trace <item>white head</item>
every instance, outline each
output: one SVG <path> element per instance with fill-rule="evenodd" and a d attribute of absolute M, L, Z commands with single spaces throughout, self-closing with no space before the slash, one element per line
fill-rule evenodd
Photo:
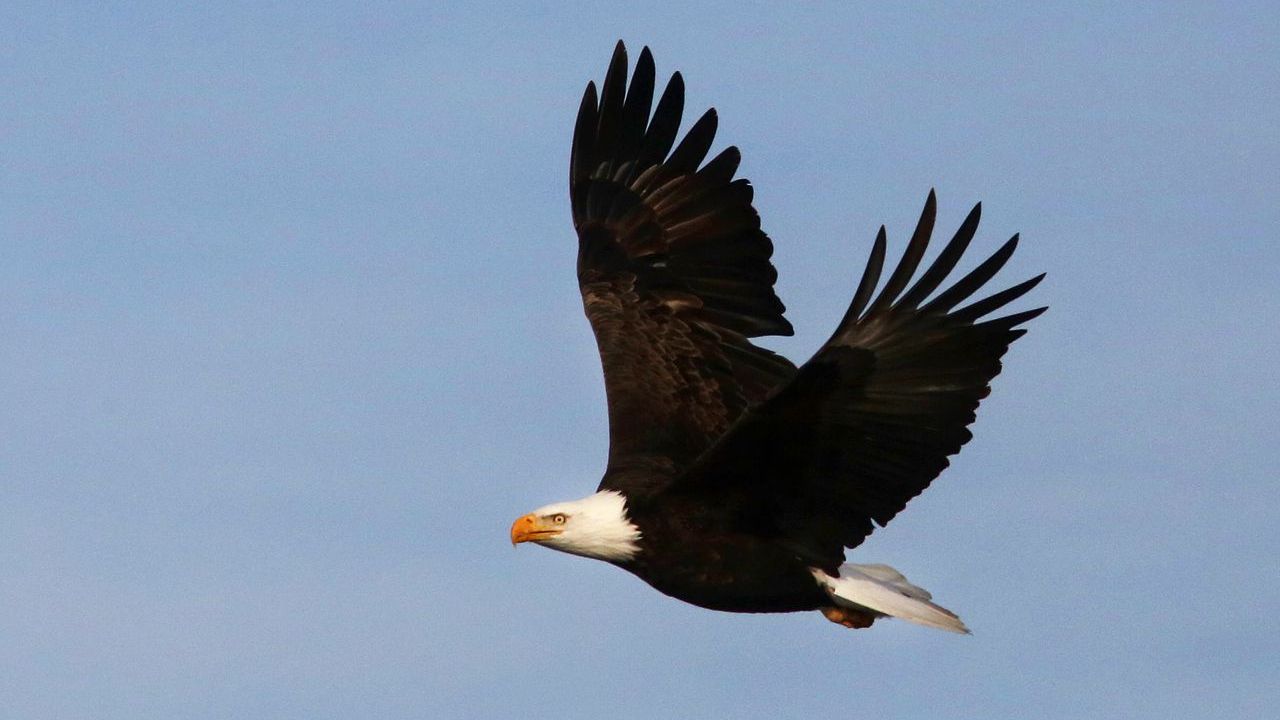
<path fill-rule="evenodd" d="M 530 541 L 565 552 L 606 561 L 623 561 L 634 557 L 639 548 L 640 530 L 627 518 L 625 498 L 619 492 L 606 490 L 576 501 L 556 503 L 542 507 L 516 520 L 511 529 L 512 544 Z"/>

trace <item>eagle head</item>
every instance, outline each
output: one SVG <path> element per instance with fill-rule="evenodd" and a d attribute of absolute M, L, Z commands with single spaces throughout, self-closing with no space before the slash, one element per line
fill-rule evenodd
<path fill-rule="evenodd" d="M 547 505 L 517 519 L 512 525 L 510 535 L 513 545 L 525 542 L 534 542 L 560 551 L 592 558 L 615 562 L 630 560 L 639 550 L 640 529 L 628 519 L 625 496 L 615 491 L 605 490 L 579 500 Z"/>

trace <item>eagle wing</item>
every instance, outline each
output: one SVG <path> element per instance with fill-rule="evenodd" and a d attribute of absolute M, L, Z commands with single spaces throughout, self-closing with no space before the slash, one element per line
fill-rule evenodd
<path fill-rule="evenodd" d="M 793 334 L 773 286 L 777 274 L 770 261 L 772 246 L 752 205 L 753 189 L 746 179 L 733 179 L 741 155 L 731 146 L 704 164 L 718 122 L 714 109 L 703 115 L 676 146 L 684 99 L 683 80 L 676 73 L 650 115 L 656 70 L 648 47 L 642 51 L 628 90 L 626 50 L 618 43 L 598 100 L 594 82 L 588 85 L 577 117 L 570 166 L 572 214 L 579 241 L 577 275 L 586 313 L 596 337 L 603 365 L 610 425 L 609 462 L 601 487 L 622 490 L 633 496 L 654 490 L 682 471 L 750 408 L 796 371 L 790 361 L 751 343 L 749 337 Z"/>
<path fill-rule="evenodd" d="M 887 246 L 882 226 L 853 301 L 833 336 L 785 385 L 748 413 L 669 490 L 718 509 L 733 528 L 769 535 L 785 543 L 812 564 L 834 572 L 843 559 L 844 548 L 859 545 L 877 526 L 884 526 L 935 479 L 972 435 L 968 429 L 1010 343 L 1026 332 L 1018 326 L 1042 313 L 1046 308 L 983 319 L 1036 286 L 1043 274 L 958 309 L 959 305 L 985 285 L 1007 261 L 1017 245 L 1017 234 L 968 274 L 932 298 L 972 240 L 980 217 L 980 205 L 974 208 L 955 235 L 914 285 L 906 289 L 927 248 L 934 224 L 936 201 L 931 191 L 917 228 L 899 264 L 875 296 Z"/>

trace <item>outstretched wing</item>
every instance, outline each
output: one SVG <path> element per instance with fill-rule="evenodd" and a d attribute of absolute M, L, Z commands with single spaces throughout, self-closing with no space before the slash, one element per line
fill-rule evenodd
<path fill-rule="evenodd" d="M 618 42 L 598 101 L 594 82 L 587 86 L 575 126 L 570 173 L 570 195 L 579 244 L 577 273 L 586 313 L 598 342 L 605 377 L 610 427 L 609 465 L 601 486 L 640 495 L 683 470 L 751 406 L 795 371 L 791 362 L 748 341 L 752 336 L 793 334 L 773 286 L 777 274 L 771 263 L 772 243 L 761 230 L 749 181 L 733 178 L 741 156 L 733 146 L 703 164 L 718 125 L 714 109 L 706 112 L 672 151 L 680 124 L 685 93 L 680 75 L 675 73 L 650 117 L 655 71 L 648 47 L 642 51 L 628 90 L 626 48 Z"/>
<path fill-rule="evenodd" d="M 859 545 L 877 525 L 884 526 L 937 476 L 971 436 L 968 429 L 1010 343 L 1026 332 L 1017 327 L 1042 313 L 1046 307 L 986 320 L 981 319 L 1034 288 L 1043 274 L 956 310 L 957 306 L 985 285 L 1007 261 L 1018 243 L 1016 235 L 967 275 L 930 299 L 957 263 L 976 232 L 981 206 L 974 208 L 951 241 L 910 289 L 906 289 L 926 250 L 934 224 L 936 201 L 932 191 L 904 256 L 874 300 L 887 244 L 882 226 L 853 301 L 833 336 L 788 384 L 747 415 L 670 490 L 727 510 L 735 528 L 776 537 L 810 562 L 833 572 L 842 561 L 844 548 Z"/>

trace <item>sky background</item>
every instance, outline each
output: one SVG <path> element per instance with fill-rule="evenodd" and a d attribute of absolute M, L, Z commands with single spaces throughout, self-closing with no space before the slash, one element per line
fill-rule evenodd
<path fill-rule="evenodd" d="M 651 718 L 670 717 L 1244 718 L 1280 715 L 1280 459 L 1280 7 L 1273 3 L 1072 3 L 1056 10 L 1020 3 L 848 5 L 751 3 L 499 4 L 134 3 L 112 10 L 96 4 L 5 2 L 0 16 L 0 718 Z M 1048 279 L 1018 307 L 1052 306 L 1011 351 L 970 443 L 941 480 L 850 558 L 891 563 L 962 615 L 975 634 L 962 638 L 894 621 L 851 633 L 814 614 L 723 615 L 675 602 L 609 565 L 507 542 L 510 520 L 537 506 L 593 490 L 606 454 L 605 401 L 595 347 L 577 297 L 566 182 L 571 127 L 585 82 L 602 77 L 616 39 L 653 48 L 660 76 L 684 71 L 690 116 L 713 104 L 721 115 L 719 142 L 741 147 L 797 335 L 767 344 L 802 362 L 840 319 L 880 223 L 899 253 L 930 188 L 937 188 L 944 236 L 981 200 L 984 221 L 965 268 L 1017 231 L 1024 241 L 999 283 L 1048 271 Z"/>

